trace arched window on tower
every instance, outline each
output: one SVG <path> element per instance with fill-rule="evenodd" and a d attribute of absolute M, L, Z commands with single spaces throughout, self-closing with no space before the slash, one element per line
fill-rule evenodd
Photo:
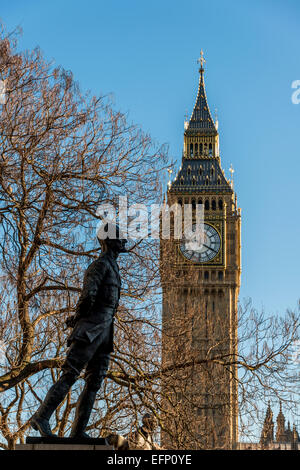
<path fill-rule="evenodd" d="M 209 143 L 209 155 L 212 156 L 212 143 Z"/>
<path fill-rule="evenodd" d="M 202 176 L 203 174 L 203 168 L 201 164 L 199 170 L 199 175 Z"/>
<path fill-rule="evenodd" d="M 195 186 L 196 184 L 196 179 L 194 175 L 192 178 L 192 185 Z"/>
<path fill-rule="evenodd" d="M 201 142 L 199 145 L 199 150 L 201 156 L 203 153 L 203 145 Z"/>
<path fill-rule="evenodd" d="M 195 143 L 195 156 L 198 156 L 198 143 Z"/>
<path fill-rule="evenodd" d="M 221 281 L 223 280 L 223 271 L 219 271 L 218 274 L 218 280 Z"/>
<path fill-rule="evenodd" d="M 212 210 L 216 210 L 216 202 L 213 198 L 212 203 Z"/>
<path fill-rule="evenodd" d="M 216 295 L 216 290 L 214 289 L 212 289 L 211 294 L 212 298 L 213 296 L 212 305 L 212 311 L 215 312 L 215 302 L 214 298 Z"/>
<path fill-rule="evenodd" d="M 192 209 L 195 210 L 196 208 L 196 200 L 194 199 L 192 199 Z"/>
<path fill-rule="evenodd" d="M 190 146 L 190 156 L 193 157 L 193 143 L 191 143 Z"/>
<path fill-rule="evenodd" d="M 191 175 L 191 169 L 190 165 L 187 169 L 187 174 L 190 175 Z"/>
<path fill-rule="evenodd" d="M 198 204 L 203 204 L 203 202 L 202 198 L 199 198 L 198 200 Z"/>
<path fill-rule="evenodd" d="M 207 198 L 205 201 L 205 210 L 209 210 L 210 204 L 209 206 L 209 201 Z"/>
<path fill-rule="evenodd" d="M 180 180 L 180 185 L 184 185 L 184 177 L 182 176 Z"/>
<path fill-rule="evenodd" d="M 208 280 L 209 278 L 209 273 L 210 272 L 206 271 L 204 273 L 204 280 Z"/>
<path fill-rule="evenodd" d="M 221 180 L 220 176 L 218 176 L 217 181 L 217 185 L 220 185 L 221 184 Z"/>
<path fill-rule="evenodd" d="M 210 177 L 206 176 L 205 185 L 208 186 L 209 184 L 209 178 Z"/>
<path fill-rule="evenodd" d="M 182 199 L 178 199 L 178 203 L 181 207 L 182 205 Z"/>
<path fill-rule="evenodd" d="M 221 199 L 220 198 L 218 202 L 219 210 L 223 210 L 223 200 Z"/>

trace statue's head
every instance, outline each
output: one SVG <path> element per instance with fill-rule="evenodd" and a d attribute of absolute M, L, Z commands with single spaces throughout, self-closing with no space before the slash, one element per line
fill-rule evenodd
<path fill-rule="evenodd" d="M 126 248 L 127 239 L 123 237 L 123 236 L 118 225 L 108 222 L 99 228 L 97 233 L 97 237 L 103 251 L 111 250 L 117 254 L 120 253 L 128 253 L 128 250 Z"/>
<path fill-rule="evenodd" d="M 144 428 L 151 432 L 153 432 L 157 426 L 157 422 L 156 418 L 148 413 L 146 413 L 143 417 L 142 419 L 142 423 Z"/>

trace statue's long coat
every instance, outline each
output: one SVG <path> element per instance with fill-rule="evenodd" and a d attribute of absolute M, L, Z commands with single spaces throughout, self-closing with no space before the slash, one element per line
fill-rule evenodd
<path fill-rule="evenodd" d="M 91 343 L 100 335 L 102 336 L 103 352 L 108 353 L 113 351 L 113 341 L 114 315 L 117 309 L 119 303 L 121 283 L 118 264 L 113 256 L 108 253 L 103 252 L 97 260 L 90 264 L 85 273 L 84 278 L 82 291 L 77 305 L 75 318 L 76 322 L 74 329 L 68 339 L 68 346 L 74 340 L 78 340 Z"/>

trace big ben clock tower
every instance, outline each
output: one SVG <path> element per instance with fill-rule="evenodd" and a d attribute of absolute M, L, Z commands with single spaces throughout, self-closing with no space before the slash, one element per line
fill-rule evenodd
<path fill-rule="evenodd" d="M 161 239 L 161 252 L 160 265 L 163 295 L 162 332 L 162 360 L 164 397 L 162 403 L 165 415 L 164 430 L 162 434 L 162 444 L 167 448 L 212 448 L 227 449 L 234 448 L 238 440 L 238 408 L 236 356 L 237 352 L 237 309 L 241 269 L 241 212 L 237 205 L 237 200 L 232 181 L 227 180 L 222 169 L 219 148 L 218 123 L 213 121 L 207 101 L 204 80 L 204 58 L 201 50 L 199 86 L 195 105 L 190 120 L 185 122 L 184 137 L 184 147 L 181 167 L 173 182 L 169 183 L 166 201 L 171 211 L 176 205 L 184 211 L 188 204 L 192 210 L 194 226 L 196 207 L 202 206 L 204 210 L 204 234 L 201 249 L 193 250 L 185 238 L 174 237 L 174 219 L 171 218 L 171 236 L 167 239 Z"/>

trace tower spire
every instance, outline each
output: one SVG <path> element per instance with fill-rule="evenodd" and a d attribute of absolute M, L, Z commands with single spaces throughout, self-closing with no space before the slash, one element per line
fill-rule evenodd
<path fill-rule="evenodd" d="M 282 411 L 282 403 L 280 399 L 280 407 L 279 412 L 277 418 L 277 422 L 276 441 L 279 442 L 285 442 L 286 438 L 285 433 L 285 419 L 284 415 Z"/>
<path fill-rule="evenodd" d="M 270 443 L 274 442 L 274 430 L 273 413 L 271 408 L 270 401 L 268 403 L 268 407 L 266 413 L 263 427 L 261 435 L 260 443 L 261 443 L 263 447 L 267 446 Z"/>
<path fill-rule="evenodd" d="M 210 135 L 217 135 L 217 130 L 215 125 L 208 105 L 205 88 L 204 77 L 204 63 L 206 62 L 204 58 L 202 49 L 201 48 L 200 57 L 197 61 L 200 64 L 199 73 L 200 74 L 198 92 L 195 105 L 189 122 L 186 131 L 202 131 Z"/>
<path fill-rule="evenodd" d="M 205 61 L 202 49 L 198 61 L 200 65 L 199 73 L 200 73 L 198 92 L 193 112 L 189 121 L 185 116 L 184 127 L 184 147 L 183 152 L 182 165 L 173 182 L 169 181 L 168 188 L 169 192 L 176 192 L 185 189 L 191 192 L 209 191 L 216 190 L 218 193 L 223 192 L 233 194 L 233 185 L 226 179 L 223 171 L 220 165 L 219 142 L 219 137 L 217 129 L 211 115 L 207 101 L 204 82 L 204 65 Z"/>

